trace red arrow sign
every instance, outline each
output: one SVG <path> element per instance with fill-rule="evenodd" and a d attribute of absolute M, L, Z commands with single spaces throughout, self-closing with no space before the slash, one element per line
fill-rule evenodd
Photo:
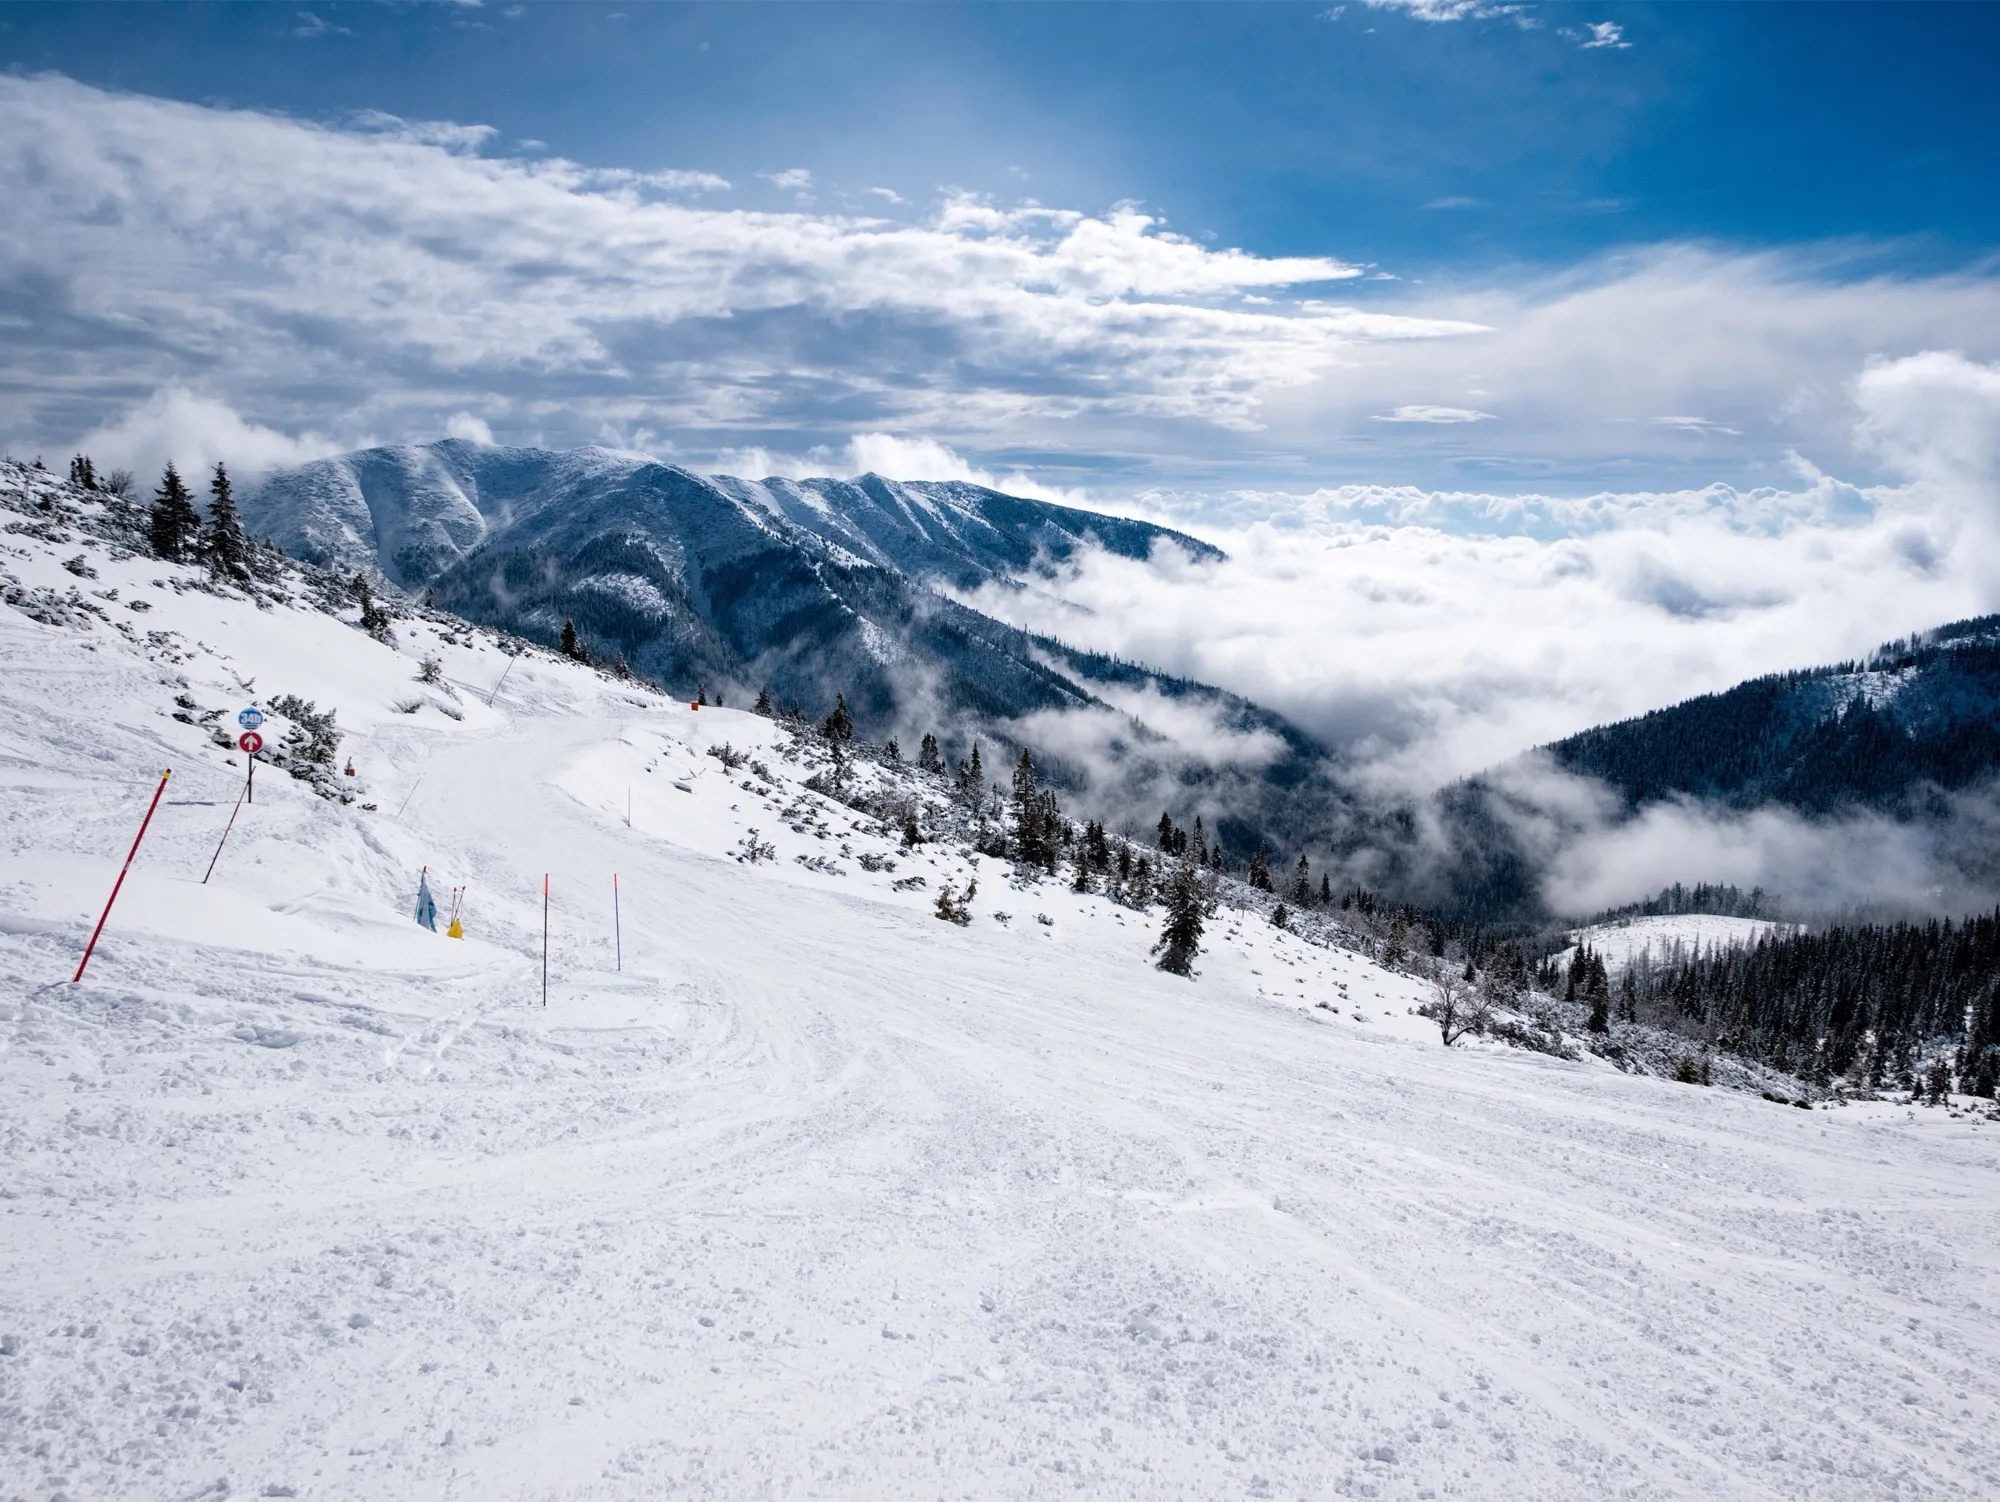
<path fill-rule="evenodd" d="M 263 739 L 256 731 L 247 731 L 239 736 L 237 744 L 241 750 L 250 755 L 255 755 L 263 747 Z"/>

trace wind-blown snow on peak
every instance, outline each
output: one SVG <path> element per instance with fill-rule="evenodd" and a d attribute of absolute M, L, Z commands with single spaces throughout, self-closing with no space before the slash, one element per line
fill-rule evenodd
<path fill-rule="evenodd" d="M 562 451 L 481 445 L 447 438 L 425 445 L 371 448 L 273 473 L 243 498 L 246 516 L 287 550 L 316 562 L 374 569 L 404 588 L 423 588 L 489 540 L 555 506 L 643 510 L 651 503 L 678 510 L 695 491 L 708 491 L 756 508 L 852 558 L 918 578 L 940 575 L 966 587 L 1031 568 L 1040 560 L 1062 561 L 1090 544 L 1124 556 L 1143 557 L 1163 542 L 1199 559 L 1220 559 L 1220 550 L 1187 535 L 1152 524 L 1014 496 L 964 482 L 895 481 L 873 473 L 853 479 L 755 480 L 697 472 L 632 453 L 593 447 Z"/>

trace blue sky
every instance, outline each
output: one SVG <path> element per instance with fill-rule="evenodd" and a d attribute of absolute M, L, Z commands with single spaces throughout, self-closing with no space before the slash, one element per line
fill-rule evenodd
<path fill-rule="evenodd" d="M 1977 5 L 1506 5 L 1474 0 L 1319 5 L 189 5 L 0 7 L 0 48 L 15 94 L 2 187 L 56 226 L 15 243 L 3 295 L 15 314 L 0 432 L 16 448 L 92 436 L 139 451 L 176 423 L 285 457 L 359 442 L 485 431 L 504 441 L 622 442 L 700 465 L 794 471 L 852 466 L 861 453 L 1094 496 L 1284 494 L 1360 485 L 1551 495 L 1793 485 L 1805 462 L 1864 483 L 1884 476 L 1850 396 L 1867 363 L 1951 347 L 1978 361 L 2000 357 L 1998 92 L 1981 73 L 2000 48 L 2000 8 Z M 700 277 L 737 255 L 752 296 Z M 533 225 L 532 248 L 508 247 L 488 216 Z M 45 169 L 93 184 L 51 197 Z M 404 300 L 401 321 L 371 305 L 388 285 Z M 1015 252 L 997 271 L 978 250 L 997 238 Z M 594 244 L 560 244 L 569 217 Z M 1162 247 L 1189 252 L 1162 280 Z M 600 246 L 649 245 L 621 262 Z"/>

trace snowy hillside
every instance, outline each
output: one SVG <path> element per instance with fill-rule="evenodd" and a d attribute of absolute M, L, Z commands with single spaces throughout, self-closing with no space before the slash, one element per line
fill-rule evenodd
<path fill-rule="evenodd" d="M 1225 905 L 1190 982 L 1149 966 L 1160 915 L 1022 876 L 951 838 L 953 812 L 906 776 L 923 843 L 826 795 L 824 753 L 768 719 L 681 703 L 414 609 L 379 643 L 295 571 L 250 598 L 117 545 L 96 504 L 38 474 L 0 470 L 0 768 L 0 1498 L 1306 1497 L 1964 1498 L 2000 1489 L 2000 1181 L 1984 1116 L 1874 1104 L 1807 1111 L 1471 1040 L 1449 1051 L 1415 1014 L 1426 984 Z M 283 694 L 337 714 L 331 775 L 263 769 L 207 884 L 201 882 L 245 773 L 216 731 Z M 163 768 L 169 789 L 83 984 L 67 980 Z M 443 899 L 465 888 L 463 941 L 410 921 L 420 870 Z M 965 927 L 937 920 L 937 894 L 978 880 Z M 548 876 L 549 989 L 542 1006 L 543 875 Z"/>
<path fill-rule="evenodd" d="M 1578 946 L 1587 946 L 1602 959 L 1614 979 L 1635 962 L 1661 964 L 1698 952 L 1749 944 L 1782 926 L 1770 920 L 1705 914 L 1676 914 L 1622 918 L 1575 931 L 1572 947 L 1556 956 L 1556 964 L 1565 967 Z"/>

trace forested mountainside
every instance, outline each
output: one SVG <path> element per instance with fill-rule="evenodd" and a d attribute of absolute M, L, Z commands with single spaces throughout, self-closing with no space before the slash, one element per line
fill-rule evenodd
<path fill-rule="evenodd" d="M 952 483 L 708 477 L 631 454 L 489 447 L 451 440 L 420 446 L 370 449 L 273 474 L 242 502 L 248 526 L 308 561 L 380 576 L 470 620 L 555 646 L 569 623 L 583 656 L 617 661 L 675 691 L 745 704 L 767 685 L 775 703 L 816 719 L 844 700 L 860 734 L 878 739 L 935 732 L 955 758 L 983 739 L 989 763 L 1031 748 L 1058 785 L 1096 784 L 1093 804 L 1147 825 L 1162 807 L 1227 809 L 1216 830 L 1234 856 L 1322 836 L 1338 799 L 1321 747 L 1281 717 L 1227 692 L 1026 633 L 958 603 L 933 585 L 962 589 L 1013 581 L 1092 546 L 1137 558 L 1164 544 L 1201 559 L 1220 559 L 1216 548 L 1166 528 Z M 1223 732 L 1267 737 L 1276 754 L 1245 765 L 1203 759 L 1146 724 L 1141 699 L 1197 703 Z M 1029 720 L 1064 711 L 1096 716 L 1086 756 L 1063 736 L 1042 744 Z"/>
<path fill-rule="evenodd" d="M 1866 660 L 1763 677 L 1616 724 L 1591 729 L 1544 748 L 1558 766 L 1613 786 L 1633 806 L 1672 795 L 1700 796 L 1740 808 L 1775 802 L 1808 814 L 1860 806 L 1900 815 L 1919 813 L 1933 790 L 1957 790 L 1982 780 L 2000 766 L 2000 615 L 1957 622 L 1883 647 Z"/>
<path fill-rule="evenodd" d="M 1920 829 L 1938 867 L 1967 890 L 1991 890 L 2000 862 L 1983 819 L 1965 817 L 1965 797 L 1976 796 L 2000 768 L 2000 615 L 1954 623 L 1884 645 L 1865 659 L 1762 677 L 1625 721 L 1588 730 L 1527 753 L 1566 773 L 1592 778 L 1614 791 L 1626 816 L 1668 799 L 1696 800 L 1726 812 L 1773 806 L 1810 819 L 1870 812 Z M 1522 826 L 1541 816 L 1514 787 L 1536 781 L 1495 772 L 1441 788 L 1424 811 L 1446 858 L 1421 866 L 1406 854 L 1422 821 L 1415 810 L 1406 816 L 1410 840 L 1374 828 L 1353 838 L 1393 853 L 1382 884 L 1466 920 L 1527 921 L 1547 916 L 1540 892 L 1545 858 L 1523 845 Z M 1690 869 L 1683 879 L 1698 884 L 1713 873 Z"/>

